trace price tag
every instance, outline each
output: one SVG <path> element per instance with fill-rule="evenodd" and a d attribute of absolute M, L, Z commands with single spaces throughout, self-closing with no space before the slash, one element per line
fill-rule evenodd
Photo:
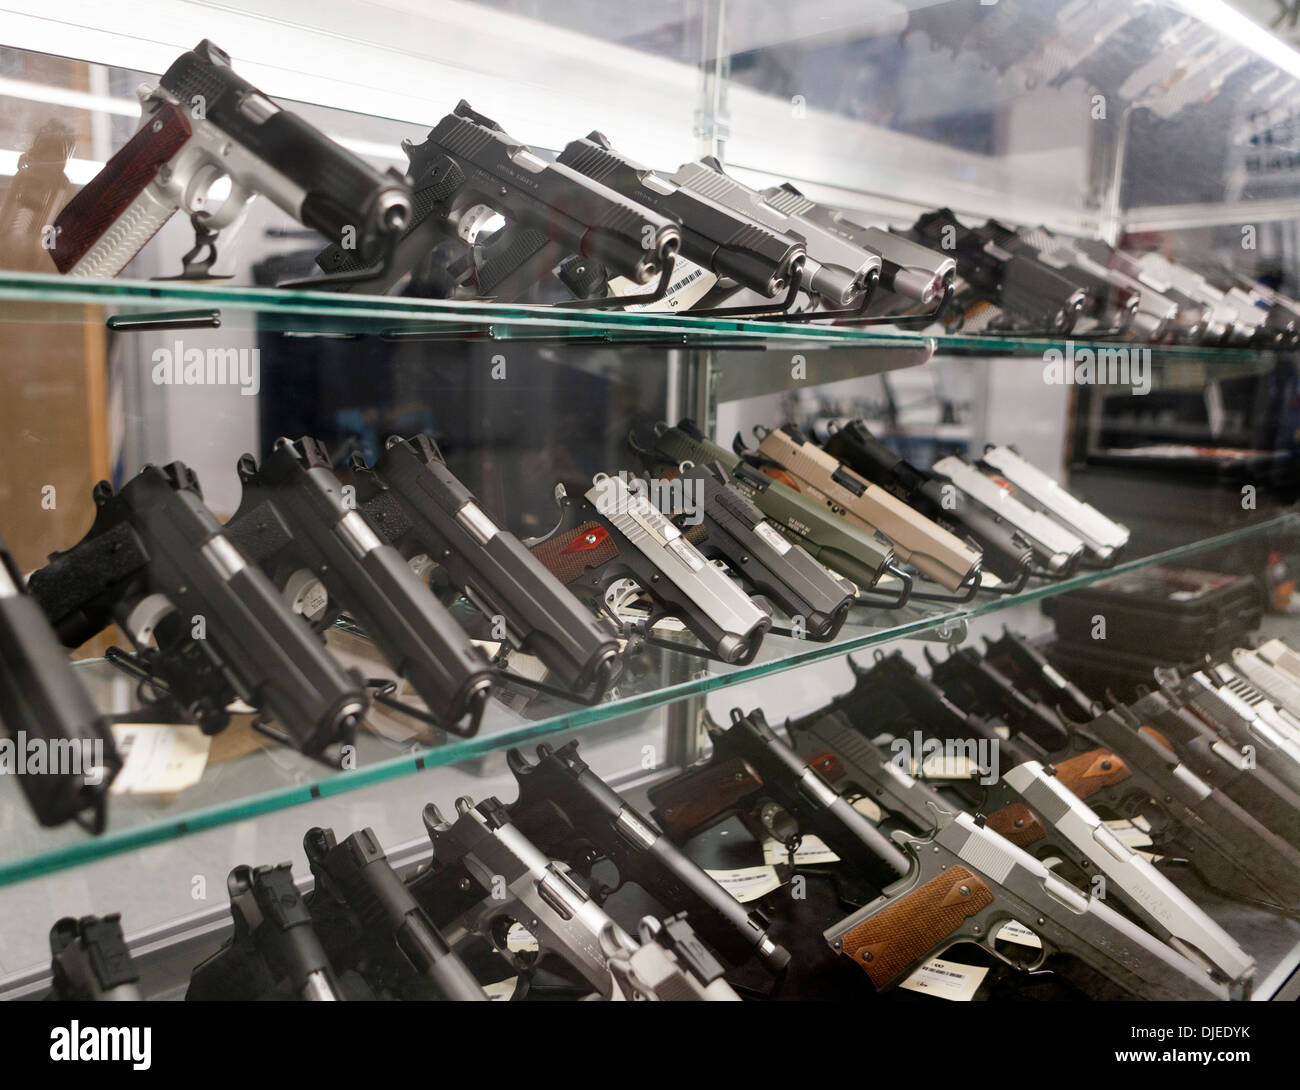
<path fill-rule="evenodd" d="M 933 995 L 951 1001 L 971 1001 L 988 971 L 987 967 L 969 966 L 933 958 L 921 966 L 900 984 L 901 988 Z"/>
<path fill-rule="evenodd" d="M 774 868 L 769 865 L 727 870 L 707 870 L 708 874 L 741 903 L 757 900 L 780 888 L 781 882 Z"/>
<path fill-rule="evenodd" d="M 196 725 L 124 723 L 112 725 L 113 739 L 124 764 L 109 790 L 115 794 L 154 795 L 174 794 L 199 782 L 207 762 L 211 741 Z"/>
<path fill-rule="evenodd" d="M 796 865 L 811 865 L 838 862 L 840 858 L 832 851 L 816 836 L 810 835 L 802 838 L 794 859 Z M 789 863 L 789 854 L 781 843 L 774 839 L 766 839 L 763 844 L 763 850 L 765 862 L 772 865 Z"/>
<path fill-rule="evenodd" d="M 1018 922 L 1013 920 L 1005 924 L 995 937 L 996 939 L 1036 949 L 1042 949 L 1041 939 L 1031 930 Z"/>

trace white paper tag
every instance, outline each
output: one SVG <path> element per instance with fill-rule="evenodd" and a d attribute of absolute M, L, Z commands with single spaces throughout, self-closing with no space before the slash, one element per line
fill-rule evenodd
<path fill-rule="evenodd" d="M 861 797 L 852 801 L 852 807 L 875 824 L 879 824 L 884 819 L 884 812 L 871 798 Z"/>
<path fill-rule="evenodd" d="M 144 795 L 176 793 L 198 782 L 201 778 L 207 762 L 211 739 L 196 726 L 187 725 L 124 723 L 112 726 L 114 742 L 124 762 L 110 789 L 112 793 Z"/>
<path fill-rule="evenodd" d="M 517 977 L 511 977 L 504 980 L 485 985 L 482 989 L 491 1001 L 509 1001 L 515 990 Z"/>
<path fill-rule="evenodd" d="M 687 310 L 705 296 L 718 281 L 717 275 L 683 257 L 679 253 L 675 261 L 671 280 L 662 299 L 652 303 L 636 303 L 625 305 L 624 310 L 630 312 Z M 651 285 L 640 285 L 627 278 L 615 277 L 610 280 L 608 285 L 610 293 L 617 296 L 644 294 Z"/>
<path fill-rule="evenodd" d="M 1153 843 L 1149 835 L 1149 824 L 1139 816 L 1131 820 L 1125 819 L 1108 820 L 1103 823 L 1121 842 L 1139 854 L 1153 861 L 1162 857 L 1145 849 L 1151 848 Z"/>
<path fill-rule="evenodd" d="M 513 923 L 506 935 L 506 946 L 509 951 L 516 953 L 522 953 L 535 952 L 539 950 L 538 940 L 519 923 Z"/>
<path fill-rule="evenodd" d="M 1042 949 L 1041 939 L 1033 931 L 1016 921 L 1012 920 L 1006 923 L 995 937 L 996 939 L 1036 949 Z"/>
<path fill-rule="evenodd" d="M 757 900 L 780 888 L 781 882 L 773 866 L 767 865 L 727 870 L 718 870 L 710 869 L 705 871 L 738 901 L 744 903 Z"/>
<path fill-rule="evenodd" d="M 977 777 L 979 773 L 976 765 L 967 756 L 960 754 L 936 754 L 921 762 L 912 757 L 909 771 L 912 778 L 925 779 L 968 780 Z"/>
<path fill-rule="evenodd" d="M 903 988 L 934 995 L 952 1001 L 970 1001 L 988 971 L 987 967 L 963 965 L 933 958 L 921 966 L 899 985 Z"/>
<path fill-rule="evenodd" d="M 816 836 L 809 835 L 802 838 L 794 859 L 796 865 L 811 865 L 838 862 L 840 858 L 832 851 Z M 765 839 L 763 845 L 764 861 L 771 865 L 780 864 L 787 865 L 789 861 L 789 854 L 783 845 L 775 839 Z"/>

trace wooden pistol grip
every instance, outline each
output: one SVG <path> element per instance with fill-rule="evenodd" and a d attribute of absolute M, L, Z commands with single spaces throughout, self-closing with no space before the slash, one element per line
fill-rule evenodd
<path fill-rule="evenodd" d="M 992 903 L 993 895 L 983 880 L 963 866 L 953 866 L 844 934 L 841 940 L 841 951 L 865 971 L 876 988 L 880 989 L 924 958 L 967 920 Z"/>
<path fill-rule="evenodd" d="M 1056 764 L 1055 769 L 1059 781 L 1080 799 L 1086 799 L 1099 790 L 1129 778 L 1130 772 L 1125 764 L 1115 753 L 1098 748 L 1078 755 Z"/>
<path fill-rule="evenodd" d="M 741 758 L 737 757 L 687 772 L 649 791 L 648 796 L 654 808 L 650 817 L 675 841 L 682 841 L 732 809 L 761 786 L 762 782 L 756 771 Z"/>
<path fill-rule="evenodd" d="M 165 103 L 152 117 L 63 208 L 56 219 L 55 246 L 50 254 L 60 273 L 67 273 L 135 200 L 192 135 L 192 128 L 185 112 L 177 106 Z"/>
<path fill-rule="evenodd" d="M 1025 848 L 1046 836 L 1046 831 L 1031 810 L 1022 803 L 1014 803 L 986 816 L 987 827 L 993 830 L 1018 847 Z"/>
<path fill-rule="evenodd" d="M 601 522 L 592 521 L 583 524 L 573 530 L 557 534 L 532 546 L 532 552 L 544 566 L 564 584 L 569 585 L 581 579 L 589 569 L 599 568 L 618 557 L 619 553 L 615 538 Z"/>

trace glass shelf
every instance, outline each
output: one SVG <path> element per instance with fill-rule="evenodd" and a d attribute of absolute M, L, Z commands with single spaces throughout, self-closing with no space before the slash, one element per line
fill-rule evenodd
<path fill-rule="evenodd" d="M 1051 349 L 1077 360 L 1079 352 L 1150 348 L 1152 362 L 1161 369 L 1186 362 L 1247 373 L 1266 369 L 1295 354 L 1265 349 L 1183 345 L 1141 345 L 1119 341 L 1090 339 L 1087 333 L 1066 337 L 920 332 L 881 326 L 864 327 L 833 323 L 786 323 L 774 320 L 422 299 L 167 281 L 96 280 L 0 270 L 0 322 L 110 325 L 116 331 L 149 329 L 140 320 L 192 321 L 175 329 L 250 329 L 308 337 L 378 337 L 395 341 L 516 341 L 603 345 L 649 344 L 724 350 L 879 350 L 894 357 L 893 367 L 921 363 L 934 354 L 1042 357 Z"/>
<path fill-rule="evenodd" d="M 413 734 L 410 718 L 376 707 L 357 743 L 356 768 L 336 771 L 283 746 L 261 744 L 246 725 L 235 725 L 215 738 L 213 752 L 200 782 L 172 796 L 114 795 L 109 803 L 108 831 L 94 838 L 73 825 L 47 830 L 36 825 L 13 777 L 0 778 L 0 886 L 155 843 L 445 765 L 462 763 L 554 734 L 595 727 L 612 720 L 722 688 L 909 637 L 958 642 L 965 636 L 967 621 L 1084 586 L 1118 573 L 1166 561 L 1214 564 L 1216 557 L 1241 547 L 1292 552 L 1300 541 L 1300 514 L 1288 510 L 1224 532 L 1131 558 L 1106 570 L 1087 570 L 1064 580 L 1033 581 L 1018 594 L 981 593 L 965 604 L 914 600 L 902 609 L 886 610 L 859 603 L 835 641 L 823 644 L 769 634 L 753 663 L 729 666 L 670 648 L 671 636 L 630 658 L 612 693 L 592 707 L 509 682 L 498 688 L 475 738 Z M 103 658 L 80 662 L 81 674 L 103 707 L 124 708 L 135 685 Z M 344 654 L 370 655 L 367 643 L 338 632 Z M 368 666 L 370 676 L 389 673 L 383 665 Z M 227 750 L 227 759 L 217 760 L 218 746 Z"/>

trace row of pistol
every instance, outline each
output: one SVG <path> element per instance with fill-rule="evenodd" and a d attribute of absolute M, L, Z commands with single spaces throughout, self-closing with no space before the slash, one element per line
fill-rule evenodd
<path fill-rule="evenodd" d="M 237 867 L 228 878 L 234 934 L 192 973 L 189 999 L 478 999 L 508 972 L 510 997 L 735 1000 L 744 992 L 778 996 L 793 959 L 780 940 L 792 925 L 793 879 L 820 874 L 834 884 L 842 918 L 822 921 L 827 950 L 861 969 L 879 992 L 900 984 L 954 944 L 976 943 L 1017 970 L 1052 970 L 1094 996 L 1165 1000 L 1244 999 L 1251 993 L 1256 961 L 1170 877 L 1186 865 L 1212 893 L 1294 917 L 1300 904 L 1300 656 L 1276 639 L 1221 662 L 1159 676 L 1137 701 L 1102 709 L 1049 665 L 1032 642 L 1006 632 L 979 654 L 969 648 L 933 664 L 928 679 L 897 652 L 855 669 L 855 686 L 820 709 L 774 729 L 758 709 L 709 726 L 711 756 L 648 789 L 649 812 L 640 812 L 579 758 L 577 742 L 507 756 L 519 792 L 515 801 L 457 799 L 454 816 L 424 808 L 433 857 L 401 878 L 368 828 L 338 842 L 330 830 L 313 828 L 303 840 L 315 882 L 304 896 L 289 866 Z M 60 920 L 51 934 L 56 992 L 65 998 L 134 998 L 140 981 L 115 917 Z M 788 855 L 782 886 L 751 908 L 740 902 L 684 851 L 698 835 L 732 817 Z M 626 927 L 614 918 L 614 893 L 636 886 L 655 906 Z M 1128 846 L 1113 825 L 1141 819 L 1154 857 Z M 935 771 L 932 760 L 946 751 L 968 757 L 966 772 Z M 1031 946 L 1006 944 L 1003 929 L 1018 923 L 1038 940 Z M 816 838 L 822 851 L 814 864 L 797 862 L 803 840 Z M 754 969 L 771 985 L 755 989 Z"/>
<path fill-rule="evenodd" d="M 871 323 L 941 324 L 950 331 L 1061 334 L 1293 348 L 1300 337 L 1300 305 L 1264 284 L 1210 261 L 1191 268 L 1154 252 L 1130 253 L 1098 240 L 1067 237 L 1043 227 L 1017 229 L 994 220 L 968 228 L 947 208 L 926 213 L 904 231 L 862 225 L 786 183 L 759 191 L 728 175 L 715 158 L 688 162 L 672 174 L 645 167 L 616 150 L 600 131 L 571 142 L 554 158 L 528 147 L 463 101 L 419 143 L 405 142 L 406 172 L 376 170 L 236 75 L 223 51 L 207 41 L 178 58 L 155 87 L 142 89 L 142 121 L 136 134 L 57 215 L 51 257 L 61 274 L 115 277 L 177 210 L 190 215 L 198 239 L 183 276 L 206 278 L 215 259 L 217 236 L 259 192 L 330 242 L 315 258 L 318 275 L 284 285 L 321 290 L 515 302 L 552 300 L 569 306 L 664 306 L 676 313 L 722 313 Z M 206 191 L 220 174 L 232 178 L 232 193 L 217 210 L 206 208 Z"/>

